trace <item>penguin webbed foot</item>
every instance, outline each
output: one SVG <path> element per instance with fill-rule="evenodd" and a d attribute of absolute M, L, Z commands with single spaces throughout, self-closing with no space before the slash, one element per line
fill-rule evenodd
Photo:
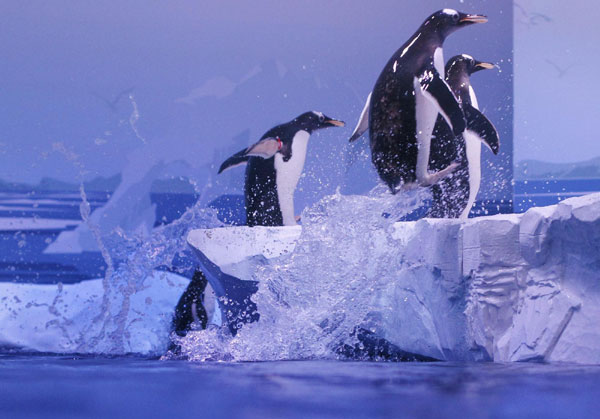
<path fill-rule="evenodd" d="M 460 162 L 455 161 L 447 166 L 446 168 L 434 173 L 429 174 L 423 179 L 419 183 L 420 186 L 427 187 L 431 186 L 437 183 L 442 179 L 450 175 L 460 166 Z"/>

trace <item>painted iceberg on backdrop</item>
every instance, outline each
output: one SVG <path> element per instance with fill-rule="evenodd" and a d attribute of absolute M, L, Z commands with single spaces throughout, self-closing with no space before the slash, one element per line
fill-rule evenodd
<path fill-rule="evenodd" d="M 265 346 L 269 347 L 269 355 L 285 353 L 287 357 L 318 356 L 341 340 L 348 339 L 356 325 L 367 328 L 406 351 L 445 360 L 529 361 L 538 360 L 600 364 L 600 239 L 600 193 L 569 199 L 553 206 L 531 209 L 525 214 L 498 215 L 467 220 L 424 219 L 414 222 L 393 222 L 372 208 L 370 198 L 337 195 L 326 198 L 303 214 L 303 227 L 235 227 L 192 231 L 187 238 L 190 245 L 229 275 L 246 280 L 259 281 L 258 292 L 252 297 L 261 315 L 260 321 L 243 327 L 227 350 L 233 359 L 259 359 L 265 355 Z M 203 359 L 197 347 L 204 340 L 193 336 L 181 345 L 191 358 Z"/>

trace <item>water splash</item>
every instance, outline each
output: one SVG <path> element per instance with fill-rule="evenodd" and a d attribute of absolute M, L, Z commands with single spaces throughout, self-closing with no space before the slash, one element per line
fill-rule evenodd
<path fill-rule="evenodd" d="M 102 302 L 94 310 L 93 315 L 82 328 L 76 337 L 63 333 L 66 342 L 75 342 L 76 352 L 91 353 L 124 354 L 131 351 L 132 344 L 129 329 L 130 325 L 141 319 L 145 314 L 132 311 L 131 301 L 133 296 L 148 287 L 148 278 L 152 278 L 156 270 L 170 270 L 183 274 L 193 271 L 195 263 L 189 252 L 186 238 L 189 231 L 195 228 L 212 228 L 224 225 L 216 217 L 216 210 L 202 207 L 202 202 L 207 190 L 207 184 L 202 189 L 195 181 L 190 181 L 196 193 L 200 197 L 195 205 L 187 210 L 179 219 L 170 224 L 154 228 L 149 235 L 140 230 L 131 232 L 119 227 L 106 231 L 91 217 L 91 208 L 82 180 L 86 172 L 85 168 L 78 155 L 65 147 L 63 143 L 55 143 L 52 148 L 65 156 L 67 160 L 79 169 L 81 203 L 79 208 L 82 220 L 89 230 L 107 266 L 102 282 Z M 67 323 L 73 319 L 66 319 L 51 311 L 50 314 L 56 317 L 51 326 L 67 331 Z M 58 285 L 57 296 L 62 291 Z"/>
<path fill-rule="evenodd" d="M 377 326 L 369 316 L 376 291 L 387 285 L 397 270 L 403 268 L 403 261 L 396 259 L 392 250 L 398 245 L 392 235 L 394 222 L 421 206 L 428 194 L 422 190 L 393 196 L 383 186 L 379 186 L 367 196 L 345 196 L 338 193 L 324 198 L 302 213 L 303 228 L 293 253 L 271 260 L 257 259 L 252 279 L 259 282 L 259 291 L 252 297 L 261 316 L 258 322 L 244 325 L 235 337 L 231 337 L 224 328 L 190 332 L 185 338 L 177 339 L 183 356 L 194 361 L 216 360 L 231 361 L 300 359 L 324 359 L 337 357 L 336 350 L 342 343 L 357 344 L 353 333 L 358 325 L 375 332 Z"/>
<path fill-rule="evenodd" d="M 82 201 L 80 205 L 80 214 L 84 223 L 86 223 L 94 238 L 104 260 L 107 266 L 102 282 L 104 292 L 100 309 L 100 313 L 98 315 L 89 326 L 90 327 L 95 324 L 104 320 L 103 318 L 109 313 L 109 308 L 111 293 L 110 281 L 114 272 L 114 266 L 112 257 L 104 242 L 99 226 L 92 222 L 90 218 L 91 212 L 91 208 L 87 198 L 83 183 L 80 183 L 80 194 Z M 84 343 L 82 338 L 80 341 L 80 349 L 83 349 Z M 89 343 L 94 347 L 98 338 Z M 104 329 L 100 332 L 100 336 L 104 336 Z M 87 342 L 84 344 L 90 346 Z"/>
<path fill-rule="evenodd" d="M 140 134 L 138 129 L 137 124 L 140 118 L 140 114 L 137 103 L 135 100 L 134 96 L 131 92 L 128 97 L 132 105 L 132 111 L 129 118 L 129 122 L 130 126 L 137 138 L 147 145 L 147 140 Z"/>

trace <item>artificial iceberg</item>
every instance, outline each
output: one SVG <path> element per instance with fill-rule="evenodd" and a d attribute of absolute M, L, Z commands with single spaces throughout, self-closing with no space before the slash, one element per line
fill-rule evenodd
<path fill-rule="evenodd" d="M 103 301 L 107 291 L 103 286 L 103 279 L 86 280 L 75 284 L 62 284 L 0 283 L 0 346 L 4 349 L 56 353 L 76 353 L 115 354 L 132 353 L 157 356 L 167 351 L 174 307 L 190 279 L 168 272 L 156 271 L 141 280 L 143 286 L 131 295 L 123 309 L 123 295 L 113 295 L 110 299 L 112 304 L 105 305 Z"/>
<path fill-rule="evenodd" d="M 326 198 L 302 214 L 303 227 L 233 227 L 192 230 L 187 241 L 207 267 L 226 277 L 258 282 L 258 290 L 251 298 L 261 316 L 259 321 L 244 325 L 226 349 L 233 359 L 271 359 L 316 357 L 325 356 L 341 340 L 348 339 L 358 324 L 406 351 L 443 360 L 552 361 L 600 364 L 600 193 L 568 199 L 556 205 L 531 209 L 525 213 L 488 216 L 466 220 L 430 219 L 396 223 L 373 197 L 344 196 L 337 194 Z M 208 348 L 216 351 L 214 343 L 196 332 L 181 342 L 192 358 Z M 227 312 L 234 298 L 221 297 L 221 311 Z"/>

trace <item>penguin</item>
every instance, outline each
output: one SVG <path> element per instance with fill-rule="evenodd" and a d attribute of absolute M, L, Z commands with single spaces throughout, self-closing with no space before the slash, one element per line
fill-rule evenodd
<path fill-rule="evenodd" d="M 265 133 L 257 143 L 235 154 L 223 162 L 219 169 L 219 174 L 228 169 L 243 164 L 247 164 L 245 176 L 245 186 L 246 222 L 248 226 L 288 226 L 297 224 L 294 211 L 294 192 L 304 167 L 309 137 L 316 130 L 329 127 L 344 127 L 344 122 L 330 118 L 320 112 L 312 111 L 302 114 L 291 121 L 274 127 Z"/>
<path fill-rule="evenodd" d="M 494 64 L 478 61 L 469 55 L 463 54 L 451 58 L 446 65 L 446 81 L 457 98 L 466 118 L 467 128 L 461 135 L 456 136 L 451 130 L 444 119 L 438 115 L 432 138 L 429 166 L 432 170 L 438 170 L 455 161 L 459 162 L 458 168 L 449 176 L 432 186 L 433 201 L 428 216 L 434 218 L 454 218 L 467 219 L 475 200 L 481 183 L 481 143 L 486 144 L 495 155 L 499 152 L 499 135 L 493 124 L 482 114 L 478 110 L 478 101 L 470 81 L 471 74 L 481 70 L 495 68 Z"/>
<path fill-rule="evenodd" d="M 206 328 L 208 320 L 208 316 L 203 304 L 204 300 L 204 292 L 208 283 L 204 273 L 200 270 L 196 270 L 193 275 L 189 284 L 177 303 L 172 321 L 171 329 L 179 336 L 184 336 L 194 327 L 202 329 Z M 172 345 L 172 348 L 176 347 Z"/>
<path fill-rule="evenodd" d="M 457 136 L 466 128 L 465 118 L 456 98 L 444 78 L 443 43 L 447 36 L 459 29 L 473 24 L 487 22 L 487 16 L 466 14 L 450 9 L 443 9 L 429 16 L 416 32 L 390 59 L 381 73 L 366 103 L 350 141 L 357 140 L 368 128 L 370 136 L 371 159 L 380 177 L 394 194 L 403 189 L 431 186 L 455 170 L 458 165 L 455 161 L 433 174 L 428 169 L 431 135 L 439 112 Z"/>
<path fill-rule="evenodd" d="M 218 173 L 236 166 L 247 164 L 245 183 L 246 222 L 248 226 L 272 226 L 295 225 L 293 194 L 303 170 L 309 137 L 316 130 L 333 126 L 344 127 L 344 122 L 327 117 L 321 112 L 311 111 L 303 114 L 291 121 L 277 126 L 266 132 L 257 143 L 240 151 L 223 162 L 219 169 Z M 192 327 L 206 329 L 208 318 L 203 305 L 204 293 L 208 280 L 219 299 L 227 299 L 229 303 L 225 316 L 232 335 L 236 335 L 241 316 L 248 322 L 259 320 L 254 303 L 248 298 L 258 289 L 253 281 L 243 281 L 225 274 L 199 253 L 200 266 L 195 272 L 191 281 L 178 302 L 172 322 L 172 330 L 179 336 L 185 336 Z M 168 350 L 177 355 L 180 351 L 179 345 L 173 342 Z M 212 275 L 207 278 L 204 272 L 208 272 Z M 216 277 L 213 272 L 219 273 Z M 240 313 L 246 313 L 243 317 Z"/>

